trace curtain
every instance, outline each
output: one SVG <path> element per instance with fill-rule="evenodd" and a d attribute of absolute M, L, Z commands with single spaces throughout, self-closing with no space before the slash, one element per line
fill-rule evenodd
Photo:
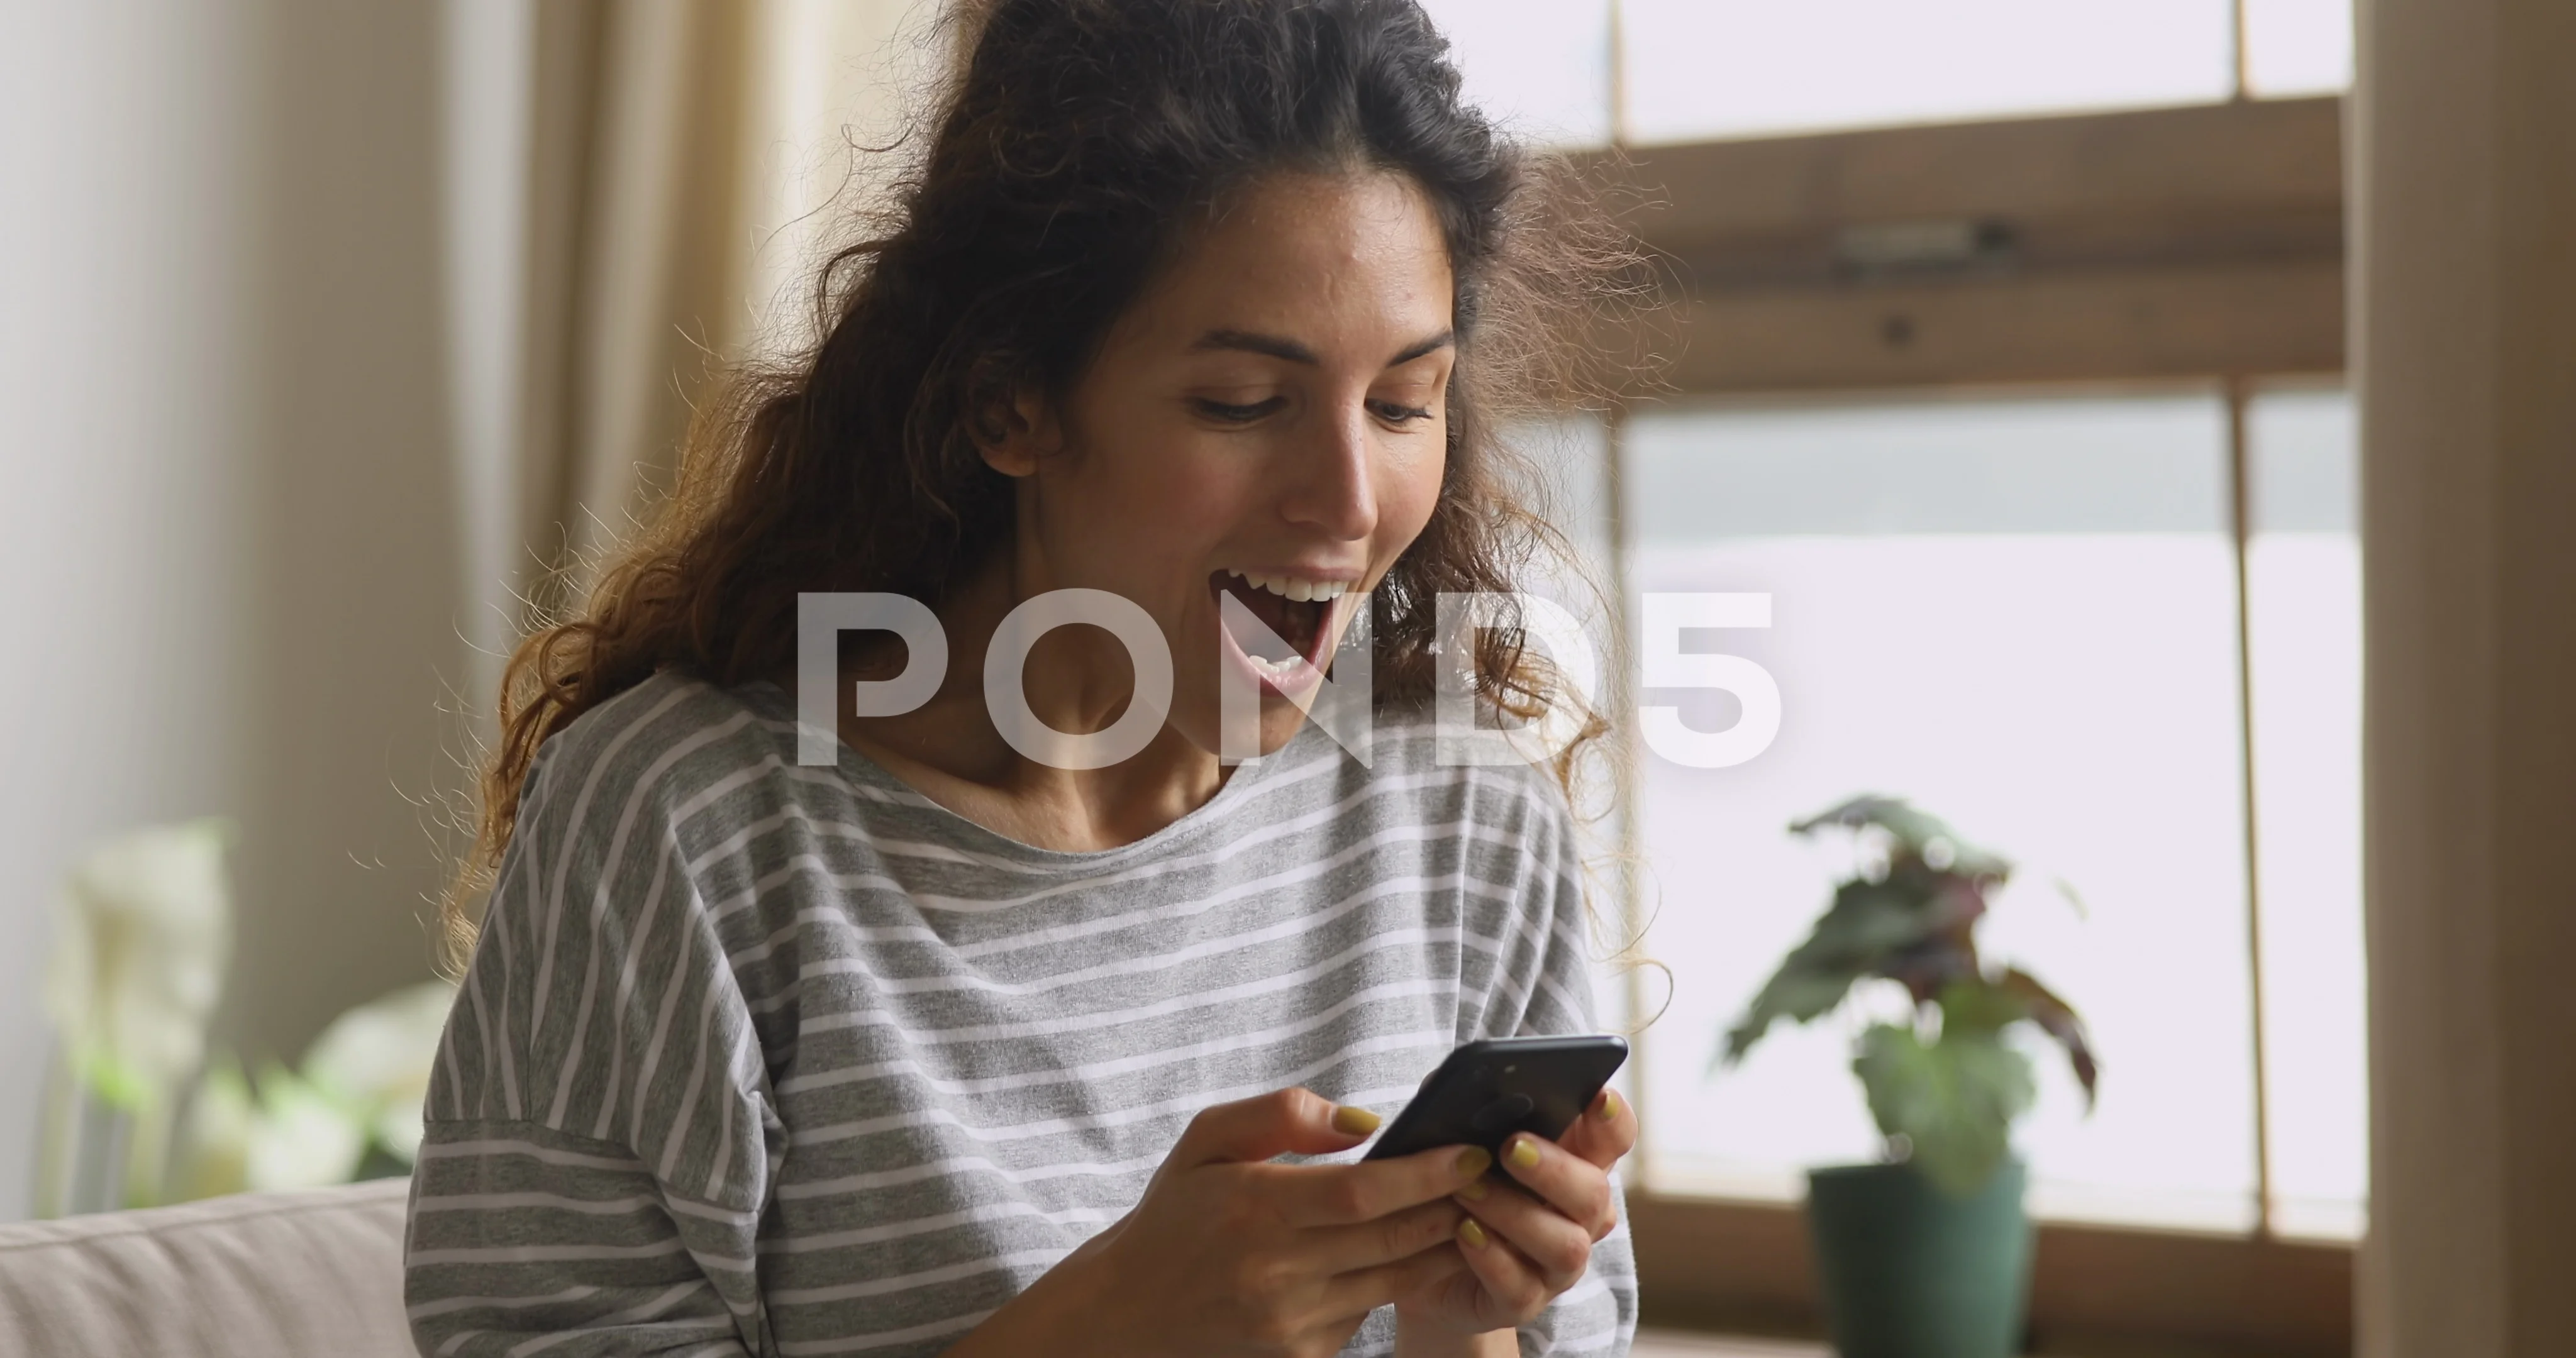
<path fill-rule="evenodd" d="M 935 39 L 933 6 L 896 0 L 555 0 L 534 8 L 528 165 L 524 415 L 517 536 L 527 547 L 519 590 L 539 610 L 560 606 L 587 581 L 584 567 L 639 520 L 671 483 L 693 410 L 716 390 L 731 362 L 806 341 L 812 269 L 842 237 L 899 152 L 872 151 L 899 143 L 908 94 Z"/>
<path fill-rule="evenodd" d="M 563 602 L 544 591 L 564 568 L 613 541 L 669 479 L 693 403 L 718 379 L 729 341 L 740 272 L 736 256 L 748 6 L 683 0 L 555 0 L 534 9 L 525 328 L 526 396 L 519 532 L 537 574 L 527 581 L 540 608 Z"/>

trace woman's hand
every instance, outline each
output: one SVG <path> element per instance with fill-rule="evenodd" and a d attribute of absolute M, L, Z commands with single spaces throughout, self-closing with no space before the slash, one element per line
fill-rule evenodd
<path fill-rule="evenodd" d="M 1409 1339 L 1417 1333 L 1473 1334 L 1516 1326 L 1534 1318 L 1586 1273 L 1593 1245 L 1617 1227 L 1616 1202 L 1608 1171 L 1636 1145 L 1637 1125 L 1632 1108 L 1607 1089 L 1556 1143 L 1522 1133 L 1505 1144 L 1498 1174 L 1461 1189 L 1456 1198 L 1468 1216 L 1457 1228 L 1457 1239 L 1467 1270 L 1432 1283 L 1399 1303 L 1399 1320 Z"/>
<path fill-rule="evenodd" d="M 1454 1147 L 1376 1163 L 1298 1165 L 1270 1163 L 1275 1155 L 1349 1150 L 1377 1127 L 1377 1116 L 1295 1089 L 1210 1108 L 1193 1119 L 1133 1210 L 1051 1270 L 949 1352 L 951 1358 L 1025 1353 L 1131 1355 L 1244 1355 L 1262 1358 L 1325 1358 L 1341 1348 L 1372 1309 L 1437 1287 L 1467 1267 L 1452 1239 L 1466 1217 L 1449 1195 L 1476 1185 L 1492 1162 L 1482 1149 Z"/>

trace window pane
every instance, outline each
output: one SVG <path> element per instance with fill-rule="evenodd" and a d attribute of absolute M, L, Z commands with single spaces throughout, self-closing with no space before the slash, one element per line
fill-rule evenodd
<path fill-rule="evenodd" d="M 2342 392 L 2272 392 L 2254 398 L 2248 420 L 2253 525 L 2248 570 L 2267 1071 L 2275 1227 L 2283 1233 L 2358 1238 L 2367 1191 L 2367 1086 L 2361 859 L 2361 588 L 2356 516 L 2356 436 L 2350 399 Z"/>
<path fill-rule="evenodd" d="M 2338 92 L 2350 86 L 2353 64 L 2353 8 L 2350 0 L 2246 0 L 2247 74 L 2249 91 L 2260 98 Z"/>
<path fill-rule="evenodd" d="M 1451 43 L 1469 101 L 1514 130 L 1547 144 L 1601 145 L 1609 140 L 1609 0 L 1425 0 L 1424 8 Z"/>
<path fill-rule="evenodd" d="M 1623 15 L 1629 110 L 1634 140 L 1662 142 L 1816 129 L 2207 101 L 2233 94 L 2233 36 L 2229 0 L 1870 0 L 1627 0 Z"/>
<path fill-rule="evenodd" d="M 1723 648 L 1761 662 L 1779 681 L 1786 711 L 1777 744 L 1737 769 L 1692 771 L 1645 754 L 1639 771 L 1651 952 L 1674 970 L 1673 1003 L 1644 1042 L 1649 1182 L 1665 1190 L 1795 1195 L 1804 1166 L 1875 1158 L 1878 1143 L 1847 1061 L 1859 1018 L 1775 1031 L 1738 1069 L 1708 1074 L 1718 1035 L 1818 913 L 1849 859 L 1839 845 L 1793 840 L 1785 825 L 1859 791 L 1906 795 L 2025 864 L 1985 929 L 1990 957 L 2024 963 L 2087 1014 L 2105 1063 L 2099 1108 L 2088 1118 L 2063 1062 L 2041 1054 L 2042 1101 L 2017 1138 L 2035 1168 L 2034 1209 L 2045 1215 L 2235 1229 L 2251 1225 L 2254 1186 L 2250 1008 L 2232 551 L 2225 516 L 2224 410 L 2214 395 L 1683 410 L 1634 420 L 1625 469 L 1634 590 L 1756 590 L 1774 594 L 1774 629 L 1730 634 Z M 1647 692 L 1704 729 L 1733 721 L 1731 700 Z M 2089 919 L 2055 894 L 2058 876 L 2081 888 Z"/>

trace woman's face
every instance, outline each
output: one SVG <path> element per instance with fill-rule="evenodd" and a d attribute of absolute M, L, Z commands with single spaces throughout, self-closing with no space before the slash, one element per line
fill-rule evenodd
<path fill-rule="evenodd" d="M 1018 588 L 1027 593 L 1075 587 L 1109 590 L 1141 606 L 1163 630 L 1174 659 L 1172 726 L 1199 748 L 1217 752 L 1220 673 L 1261 689 L 1261 749 L 1277 749 L 1302 719 L 1282 690 L 1303 695 L 1378 582 L 1427 524 L 1441 489 L 1446 445 L 1446 393 L 1454 362 L 1451 263 L 1430 207 L 1407 178 L 1367 171 L 1341 176 L 1278 174 L 1246 190 L 1124 314 L 1061 408 L 1024 400 L 1010 434 L 986 453 L 997 468 L 1020 479 Z M 1220 598 L 1237 597 L 1285 646 L 1227 627 Z M 1068 627 L 1049 639 L 1061 645 L 1115 648 L 1104 632 Z M 1030 662 L 1031 698 L 1037 702 L 1044 646 Z"/>

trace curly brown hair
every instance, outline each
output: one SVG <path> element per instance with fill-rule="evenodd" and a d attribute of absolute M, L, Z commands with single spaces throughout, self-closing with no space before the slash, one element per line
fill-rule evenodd
<path fill-rule="evenodd" d="M 1507 592 L 1532 553 L 1563 547 L 1525 503 L 1532 481 L 1500 431 L 1607 391 L 1598 338 L 1605 315 L 1634 301 L 1633 258 L 1590 183 L 1562 160 L 1530 154 L 1463 100 L 1446 43 L 1413 0 L 982 0 L 953 7 L 946 20 L 961 52 L 918 152 L 868 236 L 831 257 L 814 286 L 820 341 L 788 363 L 744 368 L 693 424 L 677 484 L 655 519 L 603 564 L 585 602 L 526 637 L 504 671 L 498 737 L 482 769 L 475 842 L 441 913 L 451 946 L 471 945 L 470 905 L 502 861 L 538 748 L 586 712 L 666 668 L 725 685 L 788 671 L 800 591 L 897 591 L 937 605 L 1012 535 L 1013 496 L 978 451 L 994 413 L 1016 393 L 1070 389 L 1114 320 L 1232 194 L 1269 172 L 1391 171 L 1409 177 L 1432 207 L 1452 258 L 1458 360 L 1449 392 L 1445 481 L 1429 522 L 1371 599 L 1378 704 L 1426 702 L 1435 686 L 1434 607 L 1441 592 Z M 1564 698 L 1554 674 L 1509 625 L 1479 633 L 1477 685 L 1501 711 L 1526 720 Z M 1580 740 L 1557 763 L 1568 781 Z"/>

